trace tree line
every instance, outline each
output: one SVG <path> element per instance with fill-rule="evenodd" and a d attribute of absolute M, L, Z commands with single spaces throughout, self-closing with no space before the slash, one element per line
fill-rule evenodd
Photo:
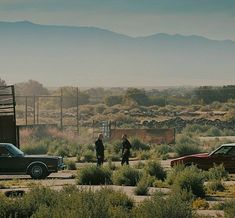
<path fill-rule="evenodd" d="M 15 84 L 16 96 L 53 95 L 58 96 L 63 95 L 63 105 L 68 108 L 77 106 L 77 101 L 79 105 L 88 104 L 104 103 L 109 106 L 112 106 L 120 104 L 134 104 L 142 106 L 151 106 L 155 105 L 159 106 L 172 105 L 183 105 L 200 104 L 202 103 L 209 104 L 215 101 L 221 102 L 225 102 L 231 99 L 235 99 L 235 85 L 229 85 L 220 87 L 204 86 L 194 88 L 190 87 L 174 87 L 162 89 L 149 89 L 149 90 L 137 88 L 123 88 L 119 87 L 113 88 L 104 88 L 100 87 L 83 90 L 72 87 L 63 87 L 52 89 L 47 88 L 37 81 L 33 80 L 28 80 L 30 81 Z M 44 103 L 49 107 L 52 105 L 56 105 L 58 100 L 52 98 Z M 0 78 L 0 85 L 7 85 L 5 81 Z"/>

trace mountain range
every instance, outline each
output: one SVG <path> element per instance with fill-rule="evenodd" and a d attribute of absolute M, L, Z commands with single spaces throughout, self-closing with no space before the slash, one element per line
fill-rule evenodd
<path fill-rule="evenodd" d="M 67 85 L 80 86 L 151 86 L 178 85 L 212 85 L 235 84 L 235 42 L 231 40 L 226 40 L 222 41 L 209 39 L 204 37 L 195 35 L 187 36 L 178 34 L 172 35 L 161 33 L 143 37 L 133 37 L 94 27 L 80 27 L 66 26 L 44 25 L 35 24 L 27 21 L 22 21 L 18 22 L 0 22 L 0 78 L 4 79 L 9 83 L 14 83 L 31 79 L 37 80 L 48 86 L 63 86 Z"/>

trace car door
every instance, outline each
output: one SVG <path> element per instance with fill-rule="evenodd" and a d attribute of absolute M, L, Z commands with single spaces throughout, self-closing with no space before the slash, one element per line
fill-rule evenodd
<path fill-rule="evenodd" d="M 5 173 L 22 172 L 23 170 L 22 161 L 22 157 L 18 157 L 14 156 L 10 150 L 9 151 L 7 147 L 0 146 L 0 171 L 1 173 Z"/>
<path fill-rule="evenodd" d="M 235 147 L 233 146 L 231 146 L 231 148 L 226 154 L 224 158 L 226 158 L 225 163 L 225 169 L 230 172 L 233 173 L 235 172 Z"/>
<path fill-rule="evenodd" d="M 0 148 L 0 172 L 11 172 L 12 168 L 12 159 L 11 154 L 8 149 L 2 146 Z"/>
<path fill-rule="evenodd" d="M 235 158 L 235 156 L 231 153 L 232 149 L 235 154 L 235 151 L 232 146 L 223 146 L 215 152 L 210 157 L 211 162 L 214 164 L 218 165 L 223 164 L 225 169 L 229 171 L 230 171 L 231 168 L 234 168 L 233 163 L 235 160 L 235 159 L 232 162 L 232 158 Z"/>
<path fill-rule="evenodd" d="M 193 162 L 197 165 L 198 165 L 198 167 L 202 169 L 207 170 L 210 168 L 212 168 L 215 164 L 218 165 L 222 163 L 223 162 L 221 158 L 220 157 L 219 159 L 217 154 L 215 155 L 209 155 L 204 157 L 198 158 Z"/>

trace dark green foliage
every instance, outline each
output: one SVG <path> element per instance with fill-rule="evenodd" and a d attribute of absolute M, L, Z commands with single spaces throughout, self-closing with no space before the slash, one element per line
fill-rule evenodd
<path fill-rule="evenodd" d="M 148 195 L 149 187 L 148 181 L 146 181 L 143 177 L 137 184 L 136 188 L 134 190 L 135 194 L 138 195 Z"/>
<path fill-rule="evenodd" d="M 205 172 L 205 176 L 207 180 L 218 180 L 227 179 L 229 175 L 228 173 L 225 169 L 223 165 L 224 164 L 219 164 L 221 165 L 214 165 L 214 167 L 209 169 L 209 170 Z"/>
<path fill-rule="evenodd" d="M 134 150 L 149 150 L 150 148 L 150 146 L 146 144 L 141 142 L 138 138 L 133 138 L 131 141 L 133 151 Z"/>
<path fill-rule="evenodd" d="M 38 187 L 34 188 L 29 192 L 21 198 L 14 199 L 10 198 L 0 195 L 0 217 L 17 217 L 21 218 L 38 217 L 38 218 L 45 217 L 61 218 L 65 217 L 74 218 L 79 217 L 84 218 L 88 217 L 93 218 L 124 217 L 130 217 L 132 206 L 133 208 L 133 201 L 123 193 L 114 191 L 110 189 L 104 188 L 98 191 L 87 191 L 78 189 L 76 186 L 71 186 L 64 188 L 60 191 L 53 191 L 48 188 Z"/>
<path fill-rule="evenodd" d="M 28 80 L 30 81 L 19 83 L 18 82 L 15 86 L 16 94 L 19 95 L 31 96 L 36 95 L 48 95 L 49 93 L 48 89 L 43 86 L 43 84 L 42 84 L 37 81 L 33 80 Z"/>
<path fill-rule="evenodd" d="M 167 99 L 165 97 L 161 97 L 151 96 L 153 97 L 149 97 L 149 103 L 147 104 L 152 105 L 165 106 L 167 102 Z"/>
<path fill-rule="evenodd" d="M 213 180 L 211 181 L 206 184 L 206 188 L 207 192 L 211 193 L 215 193 L 215 192 L 219 191 L 221 192 L 225 190 L 225 188 L 221 181 L 219 180 Z"/>
<path fill-rule="evenodd" d="M 207 135 L 210 136 L 219 136 L 223 135 L 223 132 L 219 129 L 216 127 L 212 127 L 207 131 Z"/>
<path fill-rule="evenodd" d="M 194 125 L 188 125 L 183 129 L 182 133 L 184 133 L 186 135 L 190 135 L 194 134 L 198 135 L 202 135 L 208 131 L 210 127 L 206 125 L 192 124 Z"/>
<path fill-rule="evenodd" d="M 88 185 L 93 185 L 110 184 L 111 182 L 111 177 L 112 173 L 110 169 L 106 167 L 99 167 L 93 166 L 89 166 L 83 168 L 78 171 L 78 177 L 77 175 L 78 182 L 79 184 Z"/>
<path fill-rule="evenodd" d="M 193 213 L 189 203 L 185 201 L 183 201 L 181 195 L 179 194 L 174 194 L 166 198 L 165 198 L 160 194 L 156 193 L 150 200 L 146 200 L 141 204 L 134 209 L 133 213 L 133 217 L 140 218 L 147 218 L 145 217 L 152 218 L 191 218 L 193 217 Z"/>
<path fill-rule="evenodd" d="M 86 162 L 92 162 L 96 161 L 95 154 L 95 152 L 90 150 L 86 150 L 83 155 L 83 161 Z"/>
<path fill-rule="evenodd" d="M 109 96 L 104 99 L 105 104 L 109 106 L 113 106 L 119 104 L 121 104 L 123 100 L 123 97 L 121 96 Z"/>
<path fill-rule="evenodd" d="M 235 210 L 235 200 L 233 199 L 231 200 L 230 200 L 226 202 L 225 203 L 223 206 L 224 207 L 225 217 L 228 218 L 234 218 Z"/>
<path fill-rule="evenodd" d="M 133 201 L 122 192 L 120 191 L 115 191 L 115 193 L 112 189 L 106 188 L 102 188 L 99 192 L 100 195 L 105 195 L 107 199 L 108 203 L 109 201 L 113 207 L 122 207 L 124 209 L 131 209 L 133 206 Z"/>
<path fill-rule="evenodd" d="M 174 182 L 176 178 L 185 168 L 185 166 L 181 164 L 177 164 L 179 165 L 175 165 L 172 169 L 167 175 L 167 180 L 166 180 L 169 185 L 172 185 Z"/>
<path fill-rule="evenodd" d="M 76 170 L 76 163 L 74 161 L 70 160 L 65 160 L 64 163 L 65 161 L 65 165 L 66 165 L 68 170 Z"/>
<path fill-rule="evenodd" d="M 203 197 L 205 196 L 204 185 L 204 176 L 202 170 L 200 170 L 195 166 L 190 166 L 192 167 L 187 167 L 183 169 L 183 171 L 177 173 L 173 182 L 173 185 L 176 190 L 181 190 L 192 191 L 193 194 L 198 197 Z"/>
<path fill-rule="evenodd" d="M 151 176 L 153 176 L 158 179 L 163 180 L 166 178 L 166 173 L 160 163 L 155 161 L 148 161 L 144 169 L 147 174 Z"/>
<path fill-rule="evenodd" d="M 190 155 L 192 154 L 201 153 L 201 149 L 198 147 L 194 145 L 186 144 L 177 144 L 175 147 L 175 151 L 177 154 L 177 156 L 182 157 L 180 156 Z"/>
<path fill-rule="evenodd" d="M 197 99 L 199 100 L 203 100 L 203 102 L 207 104 L 211 103 L 215 101 L 221 102 L 225 102 L 229 99 L 235 99 L 235 86 L 233 85 L 229 85 L 227 86 L 219 87 L 215 87 L 205 86 L 195 89 L 195 94 Z"/>
<path fill-rule="evenodd" d="M 190 155 L 191 154 L 200 153 L 201 151 L 200 145 L 198 140 L 191 138 L 185 135 L 181 135 L 183 136 L 178 137 L 177 142 L 174 148 L 178 156 Z"/>
<path fill-rule="evenodd" d="M 135 186 L 137 184 L 141 177 L 141 175 L 140 171 L 129 166 L 123 166 L 116 171 L 113 174 L 112 180 L 115 185 L 120 185 Z"/>
<path fill-rule="evenodd" d="M 34 145 L 28 145 L 26 146 L 25 144 L 22 150 L 25 152 L 23 153 L 29 154 L 33 154 L 31 155 L 36 154 L 36 155 L 39 154 L 47 154 L 48 150 L 48 146 L 46 143 L 45 145 L 43 141 L 38 141 L 40 142 L 35 142 L 31 143 Z"/>
<path fill-rule="evenodd" d="M 149 105 L 149 99 L 147 95 L 146 94 L 145 90 L 134 88 L 128 88 L 126 92 L 125 98 L 130 99 L 137 103 L 138 105 L 142 105 L 146 106 Z"/>
<path fill-rule="evenodd" d="M 156 150 L 159 154 L 164 155 L 168 153 L 173 151 L 173 150 L 172 146 L 165 144 L 160 144 L 162 145 L 157 145 L 156 148 Z"/>

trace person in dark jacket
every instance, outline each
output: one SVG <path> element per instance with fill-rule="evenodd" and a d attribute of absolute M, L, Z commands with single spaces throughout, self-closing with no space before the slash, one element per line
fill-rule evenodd
<path fill-rule="evenodd" d="M 125 162 L 128 166 L 129 164 L 130 150 L 132 146 L 131 145 L 131 144 L 127 138 L 127 136 L 125 133 L 122 137 L 123 142 L 122 143 L 122 159 L 121 164 L 122 166 Z"/>
<path fill-rule="evenodd" d="M 98 136 L 98 138 L 95 143 L 96 152 L 97 162 L 97 166 L 99 166 L 103 165 L 104 159 L 104 151 L 103 138 L 103 134 L 100 133 Z"/>

